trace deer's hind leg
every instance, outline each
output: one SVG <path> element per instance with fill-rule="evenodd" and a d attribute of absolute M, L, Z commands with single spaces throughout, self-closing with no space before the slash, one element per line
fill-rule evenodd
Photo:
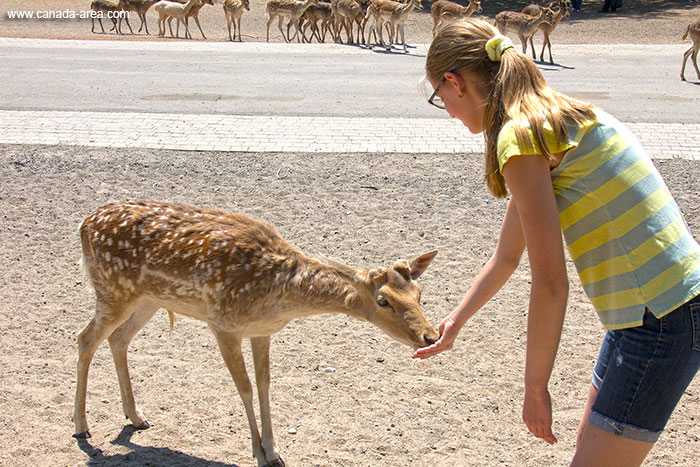
<path fill-rule="evenodd" d="M 90 438 L 89 428 L 86 418 L 86 402 L 87 382 L 89 367 L 95 352 L 100 344 L 116 329 L 129 318 L 131 311 L 126 307 L 97 299 L 95 315 L 78 337 L 77 383 L 73 419 L 75 426 L 74 438 Z"/>
<path fill-rule="evenodd" d="M 127 352 L 128 346 L 132 339 L 150 320 L 159 308 L 156 304 L 149 300 L 144 299 L 135 306 L 135 310 L 128 319 L 109 335 L 108 340 L 112 354 L 119 382 L 123 410 L 125 415 L 131 422 L 136 429 L 146 429 L 150 426 L 135 402 L 127 362 Z"/>

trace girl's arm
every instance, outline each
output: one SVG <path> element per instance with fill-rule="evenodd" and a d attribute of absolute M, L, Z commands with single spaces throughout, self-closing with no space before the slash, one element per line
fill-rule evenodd
<path fill-rule="evenodd" d="M 515 203 L 511 200 L 508 205 L 501 229 L 498 243 L 494 254 L 482 269 L 470 289 L 457 307 L 452 313 L 442 320 L 439 327 L 440 339 L 433 345 L 419 349 L 414 353 L 414 357 L 425 359 L 450 349 L 461 328 L 484 304 L 498 292 L 518 266 L 525 244 L 520 224 L 520 220 Z"/>
<path fill-rule="evenodd" d="M 527 351 L 525 375 L 525 397 L 523 409 L 523 419 L 531 432 L 551 444 L 557 441 L 551 430 L 551 402 L 547 387 L 558 347 L 562 329 L 568 293 L 568 283 L 562 239 L 557 207 L 551 182 L 549 162 L 543 156 L 517 156 L 511 158 L 503 167 L 503 174 L 518 211 L 531 268 L 532 280 L 529 305 Z"/>

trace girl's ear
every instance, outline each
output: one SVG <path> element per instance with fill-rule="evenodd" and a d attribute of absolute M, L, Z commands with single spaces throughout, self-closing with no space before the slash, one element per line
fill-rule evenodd
<path fill-rule="evenodd" d="M 462 97 L 466 90 L 466 82 L 464 78 L 460 74 L 452 72 L 446 72 L 444 76 L 455 88 L 458 92 L 459 97 Z"/>

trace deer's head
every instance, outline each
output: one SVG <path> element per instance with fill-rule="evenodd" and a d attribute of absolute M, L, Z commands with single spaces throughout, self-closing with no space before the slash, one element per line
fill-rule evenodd
<path fill-rule="evenodd" d="M 553 10 L 547 7 L 546 7 L 542 9 L 541 14 L 540 16 L 545 18 L 546 21 L 550 21 L 553 19 L 554 15 L 555 14 Z"/>
<path fill-rule="evenodd" d="M 478 13 L 482 12 L 481 0 L 470 0 L 470 6 L 473 5 L 473 11 L 477 12 Z"/>
<path fill-rule="evenodd" d="M 242 0 L 242 4 L 245 9 L 249 11 L 250 11 L 250 7 L 249 0 Z"/>
<path fill-rule="evenodd" d="M 438 251 L 434 251 L 422 255 L 409 262 L 404 260 L 398 261 L 390 268 L 381 268 L 368 271 L 366 292 L 362 298 L 366 318 L 396 340 L 415 348 L 423 347 L 434 343 L 439 337 L 436 331 L 427 320 L 422 311 L 420 305 L 421 291 L 415 280 L 425 271 L 436 255 Z"/>

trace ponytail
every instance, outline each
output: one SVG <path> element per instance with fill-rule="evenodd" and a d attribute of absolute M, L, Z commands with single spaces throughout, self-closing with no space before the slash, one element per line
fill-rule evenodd
<path fill-rule="evenodd" d="M 548 120 L 559 140 L 565 140 L 569 138 L 566 122 L 580 123 L 595 118 L 593 106 L 583 103 L 554 91 L 548 84 L 534 63 L 526 55 L 519 53 L 505 37 L 500 35 L 494 27 L 481 20 L 468 19 L 455 22 L 441 29 L 431 45 L 426 62 L 426 73 L 436 81 L 447 72 L 468 71 L 479 77 L 485 98 L 484 133 L 486 146 L 485 157 L 485 180 L 488 188 L 494 196 L 501 198 L 507 195 L 506 185 L 499 166 L 497 150 L 498 136 L 505 123 L 512 119 L 519 146 L 538 151 L 550 160 L 554 157 L 545 141 L 544 124 Z M 532 132 L 533 140 L 529 136 L 528 129 Z"/>

